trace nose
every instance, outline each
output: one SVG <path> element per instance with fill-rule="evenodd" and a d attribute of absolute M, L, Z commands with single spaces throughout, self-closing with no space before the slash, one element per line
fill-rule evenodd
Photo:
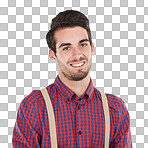
<path fill-rule="evenodd" d="M 73 58 L 78 60 L 83 56 L 81 51 L 79 48 L 79 47 L 74 47 L 72 50 L 72 56 L 75 57 Z"/>

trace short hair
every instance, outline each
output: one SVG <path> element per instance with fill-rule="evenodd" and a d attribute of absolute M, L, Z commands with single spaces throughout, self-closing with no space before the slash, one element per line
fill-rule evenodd
<path fill-rule="evenodd" d="M 56 53 L 56 42 L 54 36 L 55 31 L 62 28 L 72 27 L 79 26 L 85 29 L 87 32 L 90 44 L 91 45 L 92 45 L 91 30 L 90 32 L 89 22 L 88 18 L 82 13 L 78 11 L 74 10 L 68 10 L 61 12 L 54 18 L 52 20 L 50 27 L 50 29 L 46 36 L 46 40 L 49 48 L 54 51 L 55 55 Z"/>

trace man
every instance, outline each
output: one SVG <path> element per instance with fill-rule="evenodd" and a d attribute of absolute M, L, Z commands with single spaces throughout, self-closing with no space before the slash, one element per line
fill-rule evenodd
<path fill-rule="evenodd" d="M 89 22 L 85 15 L 77 11 L 72 10 L 68 10 L 58 14 L 52 21 L 51 28 L 46 37 L 49 48 L 49 57 L 57 63 L 58 71 L 58 75 L 56 78 L 54 83 L 46 87 L 50 97 L 54 111 L 57 135 L 58 147 L 75 147 L 94 148 L 92 147 L 100 148 L 104 148 L 105 130 L 105 123 L 101 95 L 99 91 L 93 86 L 89 71 L 92 63 L 92 54 L 94 50 L 94 45 L 92 42 L 90 30 L 89 26 Z M 25 98 L 20 105 L 17 116 L 17 120 L 13 132 L 13 147 L 25 147 L 29 148 L 34 147 L 51 147 L 50 133 L 47 110 L 42 94 L 40 90 L 35 90 Z M 110 115 L 110 147 L 114 148 L 121 147 L 123 148 L 128 147 L 132 147 L 130 128 L 130 123 L 129 114 L 122 99 L 119 98 L 111 94 L 106 94 L 108 102 Z"/>

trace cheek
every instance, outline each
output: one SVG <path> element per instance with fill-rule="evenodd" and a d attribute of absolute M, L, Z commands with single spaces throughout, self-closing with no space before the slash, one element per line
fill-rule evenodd
<path fill-rule="evenodd" d="M 88 60 L 92 58 L 92 53 L 90 52 L 88 52 L 85 54 L 88 59 Z"/>
<path fill-rule="evenodd" d="M 60 55 L 61 60 L 66 63 L 69 62 L 72 57 L 72 53 L 69 51 L 65 52 L 61 52 Z"/>
<path fill-rule="evenodd" d="M 57 61 L 59 63 L 66 64 L 68 61 L 67 56 L 65 55 L 60 54 L 60 57 L 58 54 Z"/>

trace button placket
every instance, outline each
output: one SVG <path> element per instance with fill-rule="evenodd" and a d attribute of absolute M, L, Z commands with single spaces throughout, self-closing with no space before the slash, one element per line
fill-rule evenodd
<path fill-rule="evenodd" d="M 81 113 L 79 112 L 81 112 L 80 108 L 81 110 L 81 105 L 79 103 L 77 107 L 78 111 L 77 113 L 80 115 Z M 80 125 L 79 126 L 79 130 L 77 132 L 78 135 L 82 135 L 82 133 Z"/>
<path fill-rule="evenodd" d="M 79 104 L 78 106 L 78 110 L 82 109 L 81 108 Z"/>
<path fill-rule="evenodd" d="M 78 134 L 81 135 L 82 133 L 82 131 L 78 131 Z"/>

